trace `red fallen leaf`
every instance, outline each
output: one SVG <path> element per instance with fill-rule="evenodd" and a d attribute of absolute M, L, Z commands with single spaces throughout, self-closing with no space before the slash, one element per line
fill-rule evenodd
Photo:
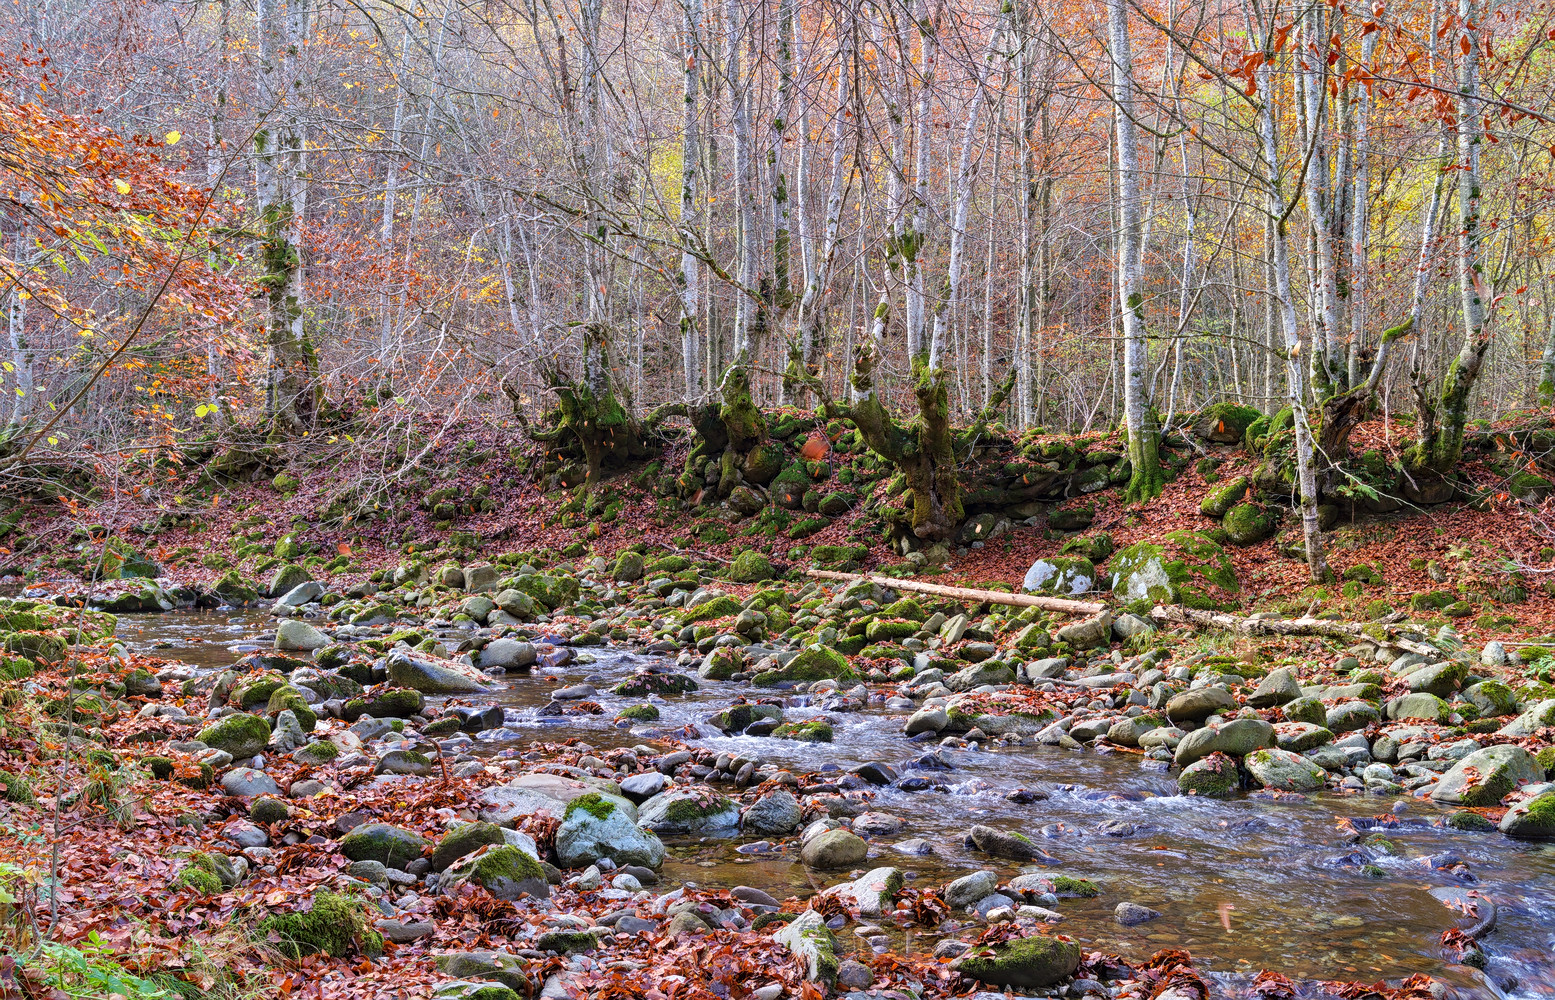
<path fill-rule="evenodd" d="M 340 555 L 348 556 L 352 555 L 352 550 L 349 544 L 342 542 L 337 544 L 337 553 Z"/>
<path fill-rule="evenodd" d="M 818 430 L 811 432 L 801 450 L 801 457 L 808 461 L 817 461 L 825 457 L 829 449 L 829 442 L 823 433 Z"/>

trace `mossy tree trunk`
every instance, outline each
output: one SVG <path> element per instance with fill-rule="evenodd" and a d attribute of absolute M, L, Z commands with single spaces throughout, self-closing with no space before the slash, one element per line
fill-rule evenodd
<path fill-rule="evenodd" d="M 591 489 L 601 481 L 607 469 L 621 466 L 646 454 L 639 423 L 619 400 L 609 369 L 610 330 L 599 324 L 591 324 L 584 329 L 584 375 L 575 382 L 553 367 L 544 373 L 549 388 L 557 396 L 559 416 L 553 429 L 530 433 L 537 440 L 559 443 L 571 440 L 581 452 L 587 468 L 586 488 Z"/>

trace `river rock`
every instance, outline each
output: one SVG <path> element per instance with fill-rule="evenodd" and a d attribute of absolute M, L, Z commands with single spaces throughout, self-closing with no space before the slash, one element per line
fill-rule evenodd
<path fill-rule="evenodd" d="M 1287 721 L 1294 722 L 1303 722 L 1326 728 L 1327 709 L 1317 697 L 1305 696 L 1288 702 L 1281 706 L 1281 711 Z"/>
<path fill-rule="evenodd" d="M 998 877 L 995 872 L 988 870 L 981 870 L 954 880 L 947 885 L 941 895 L 945 903 L 953 909 L 962 909 L 995 892 L 998 884 Z"/>
<path fill-rule="evenodd" d="M 1544 781 L 1545 772 L 1532 755 L 1518 746 L 1507 744 L 1483 748 L 1464 757 L 1443 776 L 1431 793 L 1431 798 L 1437 802 L 1474 807 L 1496 806 L 1508 794 L 1525 784 Z"/>
<path fill-rule="evenodd" d="M 1384 708 L 1387 719 L 1399 721 L 1410 720 L 1428 721 L 1434 723 L 1445 723 L 1453 712 L 1451 706 L 1436 694 L 1424 692 L 1415 692 L 1390 699 Z"/>
<path fill-rule="evenodd" d="M 243 798 L 264 795 L 280 795 L 279 786 L 273 778 L 263 771 L 246 767 L 239 767 L 229 771 L 222 777 L 221 784 L 223 791 L 229 795 Z"/>
<path fill-rule="evenodd" d="M 1213 753 L 1184 767 L 1178 777 L 1179 793 L 1186 795 L 1190 794 L 1215 798 L 1227 798 L 1240 787 L 1240 775 L 1235 761 L 1222 753 Z"/>
<path fill-rule="evenodd" d="M 1151 921 L 1161 916 L 1160 912 L 1140 904 L 1129 902 L 1119 902 L 1115 908 L 1114 913 L 1115 921 L 1125 927 L 1131 927 Z"/>
<path fill-rule="evenodd" d="M 1106 644 L 1110 639 L 1113 616 L 1110 610 L 1105 610 L 1099 614 L 1090 618 L 1064 626 L 1055 632 L 1054 636 L 1057 641 L 1067 643 L 1077 649 L 1087 649 Z"/>
<path fill-rule="evenodd" d="M 972 827 L 967 835 L 977 849 L 992 856 L 1015 860 L 1030 860 L 1044 856 L 1043 852 L 1024 835 L 1014 832 L 979 824 Z"/>
<path fill-rule="evenodd" d="M 376 860 L 389 868 L 402 869 L 406 865 L 422 856 L 425 847 L 430 846 L 430 842 L 414 832 L 384 823 L 368 823 L 357 826 L 340 841 L 341 852 L 352 861 Z"/>
<path fill-rule="evenodd" d="M 332 640 L 323 633 L 305 622 L 292 619 L 284 619 L 278 623 L 277 632 L 274 642 L 274 648 L 283 651 L 310 651 L 323 648 L 331 644 Z"/>
<path fill-rule="evenodd" d="M 1513 737 L 1521 737 L 1530 735 L 1541 728 L 1555 726 L 1555 699 L 1547 699 L 1541 701 L 1498 731 L 1498 735 Z"/>
<path fill-rule="evenodd" d="M 1504 815 L 1499 826 L 1501 832 L 1510 837 L 1547 839 L 1555 838 L 1555 788 L 1516 803 Z"/>
<path fill-rule="evenodd" d="M 668 785 L 668 777 L 657 771 L 649 771 L 629 776 L 620 782 L 621 794 L 636 803 L 641 804 L 664 790 Z"/>
<path fill-rule="evenodd" d="M 836 980 L 839 964 L 836 954 L 837 941 L 826 925 L 826 918 L 818 910 L 808 909 L 775 933 L 771 939 L 787 948 L 803 963 L 807 980 L 829 985 Z"/>
<path fill-rule="evenodd" d="M 530 992 L 528 979 L 523 970 L 527 960 L 505 952 L 487 951 L 458 952 L 441 955 L 436 958 L 436 967 L 441 972 L 454 978 L 484 980 L 501 984 L 523 996 Z"/>
<path fill-rule="evenodd" d="M 1200 722 L 1212 715 L 1235 709 L 1237 705 L 1236 698 L 1223 688 L 1211 686 L 1179 693 L 1170 698 L 1165 705 L 1165 715 L 1175 724 L 1186 722 Z"/>
<path fill-rule="evenodd" d="M 533 644 L 508 637 L 502 637 L 493 640 L 480 650 L 477 662 L 482 669 L 490 668 L 517 669 L 534 665 L 538 656 Z"/>
<path fill-rule="evenodd" d="M 1324 726 L 1337 735 L 1360 730 L 1380 720 L 1381 714 L 1376 706 L 1366 701 L 1353 700 L 1339 703 L 1327 709 L 1323 722 Z"/>
<path fill-rule="evenodd" d="M 976 948 L 955 962 L 953 967 L 962 974 L 996 987 L 1039 988 L 1051 986 L 1073 975 L 1082 959 L 1078 943 L 1046 935 L 1034 935 L 1004 941 L 985 947 Z"/>
<path fill-rule="evenodd" d="M 1259 749 L 1273 747 L 1275 743 L 1272 724 L 1256 719 L 1235 719 L 1224 723 L 1195 730 L 1187 734 L 1178 745 L 1174 754 L 1174 761 L 1177 766 L 1183 767 L 1217 752 L 1239 758 Z"/>
<path fill-rule="evenodd" d="M 1300 687 L 1289 668 L 1281 667 L 1271 671 L 1264 677 L 1248 700 L 1248 704 L 1257 708 L 1267 708 L 1282 704 L 1300 697 L 1302 693 Z"/>
<path fill-rule="evenodd" d="M 866 841 L 847 830 L 835 829 L 825 831 L 807 840 L 801 851 L 802 862 L 809 868 L 822 869 L 848 868 L 857 866 L 866 859 L 868 851 Z"/>
<path fill-rule="evenodd" d="M 1283 722 L 1274 725 L 1276 744 L 1280 749 L 1298 753 L 1303 753 L 1333 741 L 1334 734 L 1322 726 L 1305 722 Z"/>
<path fill-rule="evenodd" d="M 197 739 L 209 747 L 229 753 L 232 759 L 241 759 L 251 757 L 264 751 L 271 737 L 271 728 L 262 718 L 246 713 L 237 713 L 221 719 L 198 733 Z"/>
<path fill-rule="evenodd" d="M 696 786 L 691 788 L 678 788 L 665 791 L 642 803 L 639 812 L 639 824 L 659 834 L 694 836 L 730 836 L 739 829 L 739 804 L 707 786 Z"/>
<path fill-rule="evenodd" d="M 496 824 L 482 821 L 462 825 L 451 830 L 443 836 L 432 853 L 430 860 L 432 871 L 442 872 L 457 861 L 484 846 L 507 843 L 503 829 Z"/>
<path fill-rule="evenodd" d="M 743 811 L 740 821 L 742 829 L 748 833 L 783 836 L 793 833 L 802 824 L 802 811 L 798 800 L 787 788 L 779 788 L 763 795 Z"/>
<path fill-rule="evenodd" d="M 1478 708 L 1483 717 L 1495 717 L 1515 714 L 1519 708 L 1518 700 L 1510 688 L 1500 681 L 1487 680 L 1472 685 L 1463 691 L 1464 699 Z"/>
<path fill-rule="evenodd" d="M 906 735 L 911 736 L 926 732 L 938 733 L 949 727 L 949 717 L 947 712 L 942 709 L 922 709 L 912 715 L 907 721 L 905 728 Z"/>
<path fill-rule="evenodd" d="M 903 872 L 896 867 L 880 867 L 870 871 L 858 879 L 826 890 L 823 894 L 838 897 L 857 908 L 862 917 L 878 917 L 889 911 L 896 897 L 904 887 L 905 879 Z"/>
<path fill-rule="evenodd" d="M 549 884 L 544 870 L 534 858 L 517 846 L 505 845 L 488 845 L 461 859 L 445 871 L 439 884 L 439 889 L 454 887 L 468 882 L 482 887 L 499 899 L 513 900 L 525 895 L 537 898 L 549 898 Z"/>
<path fill-rule="evenodd" d="M 1294 752 L 1281 749 L 1261 749 L 1247 755 L 1244 761 L 1244 766 L 1253 780 L 1262 787 L 1286 791 L 1308 792 L 1324 788 L 1326 775 L 1324 770 L 1312 761 Z"/>
<path fill-rule="evenodd" d="M 563 821 L 556 834 L 555 840 L 557 859 L 566 867 L 583 867 L 607 857 L 618 866 L 634 864 L 657 869 L 663 862 L 666 848 L 655 834 L 638 826 L 626 813 L 609 800 L 597 795 L 585 795 L 569 804 Z"/>
<path fill-rule="evenodd" d="M 472 668 L 451 660 L 435 660 L 422 654 L 412 654 L 402 649 L 395 649 L 387 656 L 387 675 L 392 684 L 413 689 L 428 694 L 484 693 L 490 688 L 486 678 Z"/>

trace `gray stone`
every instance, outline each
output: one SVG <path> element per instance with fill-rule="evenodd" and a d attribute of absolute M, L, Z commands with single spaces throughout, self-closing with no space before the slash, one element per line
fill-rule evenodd
<path fill-rule="evenodd" d="M 949 883 L 942 892 L 941 896 L 945 903 L 954 909 L 962 909 L 995 892 L 999 881 L 996 872 L 983 870 L 959 878 Z"/>
<path fill-rule="evenodd" d="M 624 812 L 604 798 L 578 800 L 568 810 L 555 838 L 557 858 L 566 867 L 581 867 L 609 857 L 617 866 L 633 864 L 656 868 L 664 862 L 665 847 L 655 834 L 640 827 Z"/>
<path fill-rule="evenodd" d="M 456 669 L 455 661 L 444 661 L 440 663 L 419 654 L 412 654 L 403 649 L 395 649 L 387 656 L 387 670 L 389 681 L 396 686 L 411 688 L 429 694 L 485 693 L 489 688 L 489 683 L 470 668 Z"/>
<path fill-rule="evenodd" d="M 1111 611 L 1104 611 L 1096 616 L 1063 626 L 1053 635 L 1057 641 L 1067 643 L 1077 649 L 1085 649 L 1104 645 L 1110 640 L 1113 617 Z"/>
<path fill-rule="evenodd" d="M 1145 906 L 1131 902 L 1119 902 L 1115 908 L 1114 913 L 1115 920 L 1124 927 L 1131 927 L 1148 922 L 1161 916 L 1160 912 Z"/>
<path fill-rule="evenodd" d="M 835 982 L 839 963 L 836 954 L 836 940 L 825 924 L 826 918 L 818 911 L 809 908 L 773 935 L 773 940 L 789 949 L 802 962 L 808 981 L 829 984 Z"/>
<path fill-rule="evenodd" d="M 1541 728 L 1555 726 L 1555 699 L 1544 699 L 1498 731 L 1499 736 L 1520 737 L 1531 735 Z"/>
<path fill-rule="evenodd" d="M 1301 689 L 1289 668 L 1281 667 L 1271 671 L 1264 677 L 1248 700 L 1249 705 L 1259 708 L 1267 708 L 1286 703 L 1301 696 Z"/>
<path fill-rule="evenodd" d="M 1385 707 L 1385 714 L 1389 720 L 1417 720 L 1438 723 L 1446 722 L 1452 713 L 1452 707 L 1436 694 L 1425 692 L 1414 692 L 1389 700 Z"/>
<path fill-rule="evenodd" d="M 1219 751 L 1234 757 L 1242 757 L 1256 750 L 1275 746 L 1272 724 L 1256 719 L 1236 719 L 1213 726 L 1208 726 L 1188 733 L 1179 743 L 1174 753 L 1174 762 L 1179 767 L 1183 767 Z"/>
<path fill-rule="evenodd" d="M 537 654 L 533 644 L 508 637 L 503 637 L 492 640 L 481 649 L 477 662 L 482 669 L 493 667 L 505 669 L 517 669 L 533 665 L 537 659 Z"/>
<path fill-rule="evenodd" d="M 1555 839 L 1555 790 L 1547 790 L 1515 804 L 1504 814 L 1499 826 L 1500 831 L 1508 836 L 1520 838 Z"/>
<path fill-rule="evenodd" d="M 767 835 L 787 835 L 798 829 L 802 822 L 802 810 L 798 800 L 787 788 L 780 788 L 764 794 L 741 814 L 741 826 L 746 832 Z"/>
<path fill-rule="evenodd" d="M 1165 705 L 1165 711 L 1169 720 L 1175 724 L 1186 722 L 1200 722 L 1212 715 L 1237 708 L 1236 699 L 1224 688 L 1209 686 L 1180 693 L 1170 698 Z"/>
<path fill-rule="evenodd" d="M 1245 757 L 1244 765 L 1252 779 L 1260 786 L 1277 790 L 1303 792 L 1319 790 L 1324 786 L 1326 776 L 1324 770 L 1309 759 L 1291 751 L 1277 748 L 1257 750 Z"/>
<path fill-rule="evenodd" d="M 1446 773 L 1431 792 L 1431 798 L 1437 802 L 1474 807 L 1496 806 L 1507 795 L 1523 785 L 1543 781 L 1546 773 L 1533 756 L 1519 746 L 1504 744 L 1477 750 L 1463 758 Z"/>
<path fill-rule="evenodd" d="M 802 861 L 808 868 L 827 869 L 855 867 L 866 859 L 868 851 L 866 841 L 849 831 L 837 829 L 826 831 L 809 839 L 801 850 Z"/>
<path fill-rule="evenodd" d="M 249 797 L 263 795 L 280 795 L 279 785 L 271 776 L 262 771 L 246 767 L 239 767 L 228 771 L 222 778 L 221 783 L 223 790 L 226 794 L 238 797 Z"/>
<path fill-rule="evenodd" d="M 310 651 L 323 648 L 331 644 L 332 640 L 323 633 L 305 622 L 293 619 L 285 619 L 278 623 L 276 636 L 274 642 L 274 649 L 282 651 Z"/>

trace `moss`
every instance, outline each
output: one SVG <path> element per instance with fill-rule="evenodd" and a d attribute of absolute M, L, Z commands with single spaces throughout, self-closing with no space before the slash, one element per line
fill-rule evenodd
<path fill-rule="evenodd" d="M 650 695 L 678 695 L 698 690 L 698 683 L 689 676 L 676 673 L 662 673 L 651 671 L 641 671 L 618 684 L 612 691 L 616 695 L 626 697 L 644 697 Z"/>
<path fill-rule="evenodd" d="M 304 912 L 272 915 L 259 922 L 259 932 L 289 958 L 298 959 L 306 955 L 322 953 L 334 957 L 342 957 L 359 943 L 363 952 L 371 954 L 381 950 L 381 937 L 368 929 L 362 904 L 355 898 L 321 889 L 314 897 L 312 907 Z"/>
<path fill-rule="evenodd" d="M 1464 832 L 1489 832 L 1496 829 L 1496 825 L 1483 815 L 1467 810 L 1462 810 L 1452 813 L 1445 822 L 1449 828 Z"/>
<path fill-rule="evenodd" d="M 476 859 L 471 874 L 471 879 L 484 886 L 495 884 L 500 878 L 519 883 L 536 879 L 546 881 L 545 871 L 535 859 L 516 846 L 500 845 L 485 851 Z"/>
<path fill-rule="evenodd" d="M 601 821 L 607 820 L 615 810 L 615 805 L 602 797 L 597 793 L 587 793 L 574 799 L 567 805 L 564 815 L 564 820 L 571 817 L 575 812 L 581 810 Z"/>
<path fill-rule="evenodd" d="M 731 800 L 719 794 L 713 793 L 707 795 L 689 796 L 678 798 L 668 804 L 665 810 L 665 819 L 670 823 L 685 826 L 693 825 L 708 817 L 720 814 L 730 809 L 733 804 Z"/>
<path fill-rule="evenodd" d="M 652 722 L 660 719 L 660 710 L 652 704 L 642 704 L 627 707 L 618 714 L 618 718 L 624 718 L 636 721 Z"/>
<path fill-rule="evenodd" d="M 4 798 L 11 803 L 30 805 L 35 801 L 31 781 L 26 775 L 7 771 L 0 771 L 0 785 L 3 789 Z"/>
<path fill-rule="evenodd" d="M 833 729 L 828 723 L 819 721 L 802 723 L 786 723 L 777 727 L 771 734 L 775 738 L 795 740 L 801 742 L 822 742 L 829 743 L 833 741 Z"/>
<path fill-rule="evenodd" d="M 268 744 L 271 732 L 269 724 L 259 717 L 242 712 L 222 719 L 199 733 L 197 738 L 208 745 L 227 752 L 239 759 L 253 756 L 263 751 Z"/>
<path fill-rule="evenodd" d="M 215 873 L 192 864 L 185 866 L 174 880 L 173 889 L 190 889 L 202 895 L 214 895 L 220 893 L 223 887 L 221 880 Z"/>
<path fill-rule="evenodd" d="M 1053 882 L 1055 892 L 1064 895 L 1071 895 L 1086 898 L 1092 898 L 1100 895 L 1100 889 L 1098 885 L 1089 879 L 1059 875 L 1054 877 Z"/>
<path fill-rule="evenodd" d="M 166 780 L 171 777 L 175 769 L 174 761 L 168 757 L 152 755 L 141 758 L 140 765 L 145 768 L 158 780 Z"/>
<path fill-rule="evenodd" d="M 741 609 L 739 602 L 732 597 L 721 595 L 692 608 L 688 609 L 680 615 L 681 624 L 684 625 L 738 615 Z"/>

